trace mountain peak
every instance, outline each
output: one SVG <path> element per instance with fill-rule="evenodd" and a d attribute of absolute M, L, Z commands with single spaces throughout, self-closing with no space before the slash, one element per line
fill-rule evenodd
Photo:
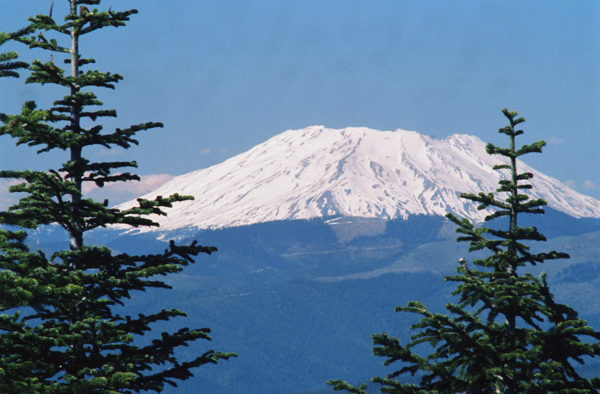
<path fill-rule="evenodd" d="M 500 174 L 491 168 L 503 158 L 485 153 L 485 143 L 476 137 L 463 134 L 455 134 L 440 140 L 412 131 L 379 131 L 361 127 L 350 127 L 342 129 L 329 129 L 322 126 L 313 126 L 299 130 L 288 130 L 245 152 L 214 166 L 179 176 L 142 198 L 177 193 L 194 196 L 196 200 L 178 204 L 167 212 L 169 216 L 153 218 L 161 225 L 160 231 L 168 231 L 185 227 L 206 228 L 230 227 L 279 220 L 306 219 L 316 217 L 339 216 L 369 217 L 389 219 L 419 214 L 430 215 L 445 215 L 447 211 L 481 222 L 487 213 L 476 209 L 474 204 L 458 197 L 459 193 L 491 192 L 496 189 Z M 520 170 L 534 173 L 532 197 L 546 199 L 550 207 L 576 217 L 600 217 L 600 201 L 577 193 L 559 182 L 520 163 Z M 120 205 L 125 207 L 134 205 L 134 201 Z"/>

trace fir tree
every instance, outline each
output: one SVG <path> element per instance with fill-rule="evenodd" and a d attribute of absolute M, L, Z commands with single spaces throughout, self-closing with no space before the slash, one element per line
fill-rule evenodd
<path fill-rule="evenodd" d="M 576 364 L 585 362 L 586 358 L 600 355 L 600 333 L 595 331 L 569 306 L 557 303 L 549 289 L 545 273 L 538 277 L 526 272 L 526 267 L 550 260 L 568 258 L 567 254 L 554 251 L 542 253 L 533 253 L 527 243 L 547 240 L 535 227 L 519 227 L 518 219 L 524 214 L 541 214 L 546 203 L 543 199 L 530 200 L 523 191 L 533 187 L 527 181 L 534 177 L 530 172 L 518 173 L 517 158 L 529 153 L 540 152 L 545 143 L 540 141 L 517 148 L 515 139 L 524 132 L 515 127 L 524 121 L 516 112 L 503 109 L 510 124 L 498 131 L 509 137 L 509 148 L 503 148 L 489 144 L 485 147 L 489 154 L 504 156 L 504 160 L 493 168 L 505 174 L 496 193 L 461 194 L 462 198 L 479 203 L 478 209 L 495 208 L 485 219 L 486 223 L 502 217 L 507 219 L 508 228 L 501 230 L 486 226 L 477 227 L 467 220 L 448 214 L 448 219 L 457 224 L 458 241 L 469 241 L 469 251 L 487 251 L 489 255 L 482 259 L 473 259 L 471 268 L 465 259 L 460 259 L 456 275 L 449 275 L 444 280 L 458 283 L 453 295 L 458 296 L 458 302 L 445 304 L 449 315 L 432 313 L 419 302 L 409 302 L 406 307 L 397 307 L 395 311 L 410 312 L 421 316 L 421 320 L 410 328 L 416 332 L 407 345 L 401 345 L 398 339 L 385 333 L 373 335 L 374 355 L 386 358 L 384 365 L 400 364 L 397 370 L 385 377 L 376 377 L 371 380 L 381 384 L 380 391 L 387 393 L 546 393 L 550 392 L 593 393 L 600 389 L 600 378 L 587 379 L 577 373 Z M 355 387 L 343 381 L 336 380 L 327 382 L 337 390 L 366 394 L 366 385 Z M 419 355 L 416 348 L 428 343 L 434 351 L 426 356 Z M 402 383 L 401 378 L 408 375 L 415 377 L 419 384 Z"/>
<path fill-rule="evenodd" d="M 165 252 L 138 256 L 115 254 L 107 247 L 86 245 L 84 237 L 86 232 L 109 225 L 150 226 L 158 225 L 145 216 L 151 214 L 165 215 L 163 209 L 193 197 L 176 195 L 148 200 L 139 199 L 137 207 L 125 210 L 110 208 L 108 201 L 98 202 L 84 196 L 81 185 L 90 181 L 100 188 L 108 183 L 139 180 L 138 176 L 122 170 L 137 166 L 135 162 L 93 162 L 85 158 L 84 151 L 93 146 L 128 148 L 137 142 L 135 133 L 164 126 L 153 121 L 106 133 L 98 121 L 107 117 L 116 117 L 116 110 L 103 108 L 95 92 L 104 88 L 113 89 L 123 76 L 88 68 L 95 62 L 79 52 L 79 38 L 106 28 L 123 26 L 137 10 L 119 11 L 93 9 L 101 0 L 63 0 L 69 3 L 69 11 L 62 23 L 52 17 L 52 11 L 29 18 L 30 24 L 25 30 L 14 34 L 0 34 L 0 44 L 12 38 L 44 53 L 46 61 L 34 60 L 29 67 L 28 83 L 57 85 L 65 89 L 65 95 L 47 109 L 39 109 L 33 101 L 26 102 L 18 115 L 0 115 L 0 135 L 12 136 L 20 144 L 39 147 L 38 154 L 58 150 L 66 153 L 65 162 L 59 168 L 46 171 L 0 171 L 0 178 L 21 180 L 9 189 L 26 195 L 0 216 L 0 393 L 86 392 L 125 393 L 147 390 L 161 392 L 166 384 L 176 385 L 177 381 L 190 378 L 194 368 L 236 355 L 209 350 L 188 361 L 177 360 L 176 350 L 197 340 L 210 339 L 210 330 L 182 328 L 174 333 L 163 333 L 145 345 L 136 345 L 134 339 L 148 334 L 154 323 L 186 315 L 181 311 L 174 309 L 133 316 L 118 314 L 117 308 L 126 304 L 132 293 L 152 288 L 171 288 L 156 277 L 179 272 L 199 254 L 215 252 L 216 248 L 202 246 L 194 242 L 189 245 L 179 246 L 171 242 Z M 45 225 L 59 225 L 68 233 L 70 248 L 50 255 L 26 246 L 27 230 Z M 27 64 L 15 62 L 16 53 L 0 55 L 0 76 L 16 76 L 15 70 Z M 65 61 L 68 71 L 59 66 L 59 60 Z"/>

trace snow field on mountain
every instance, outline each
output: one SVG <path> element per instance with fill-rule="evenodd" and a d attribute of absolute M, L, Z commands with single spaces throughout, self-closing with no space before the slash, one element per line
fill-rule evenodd
<path fill-rule="evenodd" d="M 158 195 L 166 196 L 176 193 L 195 196 L 195 200 L 181 203 L 167 210 L 168 216 L 152 218 L 161 225 L 159 231 L 168 231 L 186 227 L 203 228 L 218 228 L 244 225 L 277 220 L 289 220 L 328 216 L 374 217 L 388 219 L 418 214 L 443 215 L 449 211 L 475 221 L 481 221 L 489 213 L 477 210 L 475 205 L 459 197 L 459 193 L 491 192 L 496 189 L 500 174 L 491 167 L 500 163 L 501 157 L 488 155 L 485 151 L 485 143 L 476 137 L 458 134 L 439 140 L 411 131 L 380 131 L 364 128 L 328 129 L 322 126 L 313 126 L 300 130 L 289 130 L 245 152 L 214 166 L 176 177 L 143 198 L 152 198 Z M 523 163 L 519 163 L 519 170 L 534 173 L 532 198 L 545 198 L 551 207 L 575 217 L 600 217 L 600 202 L 571 190 L 563 184 L 532 169 Z M 133 201 L 120 205 L 121 209 L 133 205 Z"/>

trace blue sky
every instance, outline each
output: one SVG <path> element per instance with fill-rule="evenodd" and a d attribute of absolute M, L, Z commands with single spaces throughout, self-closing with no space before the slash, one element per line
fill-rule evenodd
<path fill-rule="evenodd" d="M 584 193 L 600 199 L 600 2 L 595 1 L 363 1 L 343 0 L 263 1 L 119 0 L 99 8 L 139 9 L 127 27 L 102 31 L 81 43 L 82 56 L 96 58 L 96 69 L 122 74 L 125 78 L 114 91 L 97 92 L 108 108 L 117 108 L 118 121 L 106 124 L 107 129 L 149 121 L 162 121 L 166 127 L 140 135 L 140 146 L 127 151 L 88 151 L 91 159 L 138 160 L 140 174 L 147 175 L 142 183 L 126 191 L 116 188 L 106 191 L 115 203 L 145 191 L 172 176 L 215 165 L 284 131 L 320 124 L 333 129 L 359 125 L 381 130 L 413 130 L 439 138 L 455 133 L 468 133 L 498 144 L 506 142 L 496 131 L 506 123 L 500 111 L 504 106 L 517 111 L 526 118 L 524 144 L 543 138 L 549 143 L 542 155 L 526 157 L 526 163 Z M 57 89 L 26 85 L 21 80 L 0 81 L 0 112 L 17 112 L 24 100 L 34 99 L 43 107 L 56 98 Z M 10 138 L 0 138 L 0 168 L 55 168 L 67 158 L 59 154 L 35 158 L 31 148 L 13 148 Z M 24 25 L 27 16 L 49 11 L 51 0 L 1 1 L 0 31 L 12 31 Z M 66 0 L 55 0 L 54 17 L 65 11 Z M 26 61 L 32 54 L 47 60 L 48 53 L 20 51 Z"/>

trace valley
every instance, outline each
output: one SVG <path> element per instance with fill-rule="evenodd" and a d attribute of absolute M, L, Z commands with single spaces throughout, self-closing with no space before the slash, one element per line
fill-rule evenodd
<path fill-rule="evenodd" d="M 458 264 L 457 259 L 464 256 L 470 261 L 478 255 L 467 252 L 467 244 L 455 242 L 453 226 L 440 217 L 416 216 L 405 220 L 382 221 L 365 226 L 365 219 L 337 218 L 274 222 L 215 230 L 191 231 L 179 230 L 168 235 L 184 244 L 194 239 L 205 245 L 216 245 L 219 251 L 210 256 L 201 256 L 181 273 L 167 279 L 173 290 L 156 290 L 134 295 L 124 312 L 135 313 L 163 308 L 179 308 L 188 314 L 187 319 L 177 319 L 170 323 L 173 327 L 211 327 L 213 340 L 209 343 L 200 342 L 184 351 L 192 353 L 203 352 L 209 349 L 238 352 L 239 357 L 216 365 L 198 369 L 194 378 L 166 392 L 194 394 L 200 385 L 212 393 L 244 392 L 249 393 L 276 393 L 331 392 L 324 382 L 337 377 L 353 383 L 366 382 L 374 375 L 385 375 L 388 371 L 371 353 L 371 334 L 385 331 L 405 341 L 411 334 L 408 326 L 415 321 L 413 316 L 394 312 L 394 307 L 415 299 L 421 301 L 433 311 L 444 312 L 443 305 L 451 301 L 452 284 L 444 282 L 443 277 L 453 273 Z M 600 326 L 600 220 L 576 219 L 551 211 L 531 223 L 554 234 L 542 247 L 568 252 L 572 259 L 547 263 L 532 270 L 536 274 L 545 270 L 557 301 L 571 305 L 595 328 Z M 169 237 L 159 240 L 147 233 L 134 235 L 108 230 L 92 232 L 90 240 L 110 246 L 115 252 L 144 253 L 163 250 Z M 30 240 L 39 247 L 52 249 L 60 239 L 48 246 L 43 243 L 52 238 L 41 233 Z M 156 324 L 155 331 L 160 332 L 171 326 Z"/>

